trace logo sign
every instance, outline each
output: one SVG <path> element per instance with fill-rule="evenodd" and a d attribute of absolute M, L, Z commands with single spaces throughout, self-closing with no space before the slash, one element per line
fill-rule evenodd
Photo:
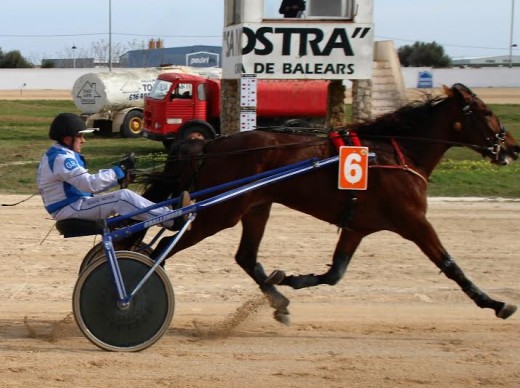
<path fill-rule="evenodd" d="M 101 96 L 97 90 L 97 84 L 94 82 L 86 81 L 83 85 L 78 92 L 76 96 L 80 101 L 80 103 L 85 105 L 90 104 L 96 104 L 96 99 L 100 98 Z"/>
<path fill-rule="evenodd" d="M 78 166 L 77 162 L 73 159 L 71 158 L 67 158 L 64 162 L 64 166 L 66 169 L 66 170 L 70 171 L 78 167 Z"/>
<path fill-rule="evenodd" d="M 239 79 L 241 73 L 257 74 L 258 78 L 267 79 L 370 79 L 372 75 L 374 29 L 373 24 L 359 23 L 332 23 L 322 24 L 300 22 L 296 23 L 243 23 L 241 30 L 233 26 L 224 28 L 223 51 L 223 74 L 226 79 Z"/>
<path fill-rule="evenodd" d="M 433 74 L 429 71 L 422 71 L 418 73 L 418 83 L 417 87 L 420 88 L 433 88 Z"/>
<path fill-rule="evenodd" d="M 219 67 L 220 63 L 219 62 L 219 54 L 209 52 L 205 52 L 201 51 L 201 52 L 190 53 L 186 55 L 186 66 L 195 67 Z"/>
<path fill-rule="evenodd" d="M 340 189 L 353 190 L 367 190 L 368 174 L 368 147 L 349 147 L 340 147 L 339 160 L 339 171 L 338 188 Z"/>

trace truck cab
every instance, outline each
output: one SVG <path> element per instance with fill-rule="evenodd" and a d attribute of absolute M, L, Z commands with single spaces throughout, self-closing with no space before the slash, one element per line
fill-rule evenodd
<path fill-rule="evenodd" d="M 214 127 L 218 127 L 218 123 L 212 123 L 213 116 L 211 112 L 215 109 L 213 99 L 208 98 L 212 89 L 218 90 L 218 85 L 211 85 L 219 81 L 192 74 L 176 73 L 167 73 L 159 76 L 155 82 L 149 95 L 145 98 L 144 107 L 144 115 L 143 136 L 152 140 L 160 140 L 167 146 L 177 139 L 200 138 L 214 138 L 217 133 Z"/>
<path fill-rule="evenodd" d="M 158 76 L 149 94 L 145 97 L 143 117 L 143 136 L 151 140 L 162 141 L 167 149 L 176 140 L 195 138 L 211 139 L 220 134 L 221 85 L 220 80 L 190 73 L 165 73 Z M 276 126 L 309 127 L 322 126 L 326 117 L 329 80 L 259 80 L 256 89 L 257 101 L 255 113 L 257 127 Z"/>

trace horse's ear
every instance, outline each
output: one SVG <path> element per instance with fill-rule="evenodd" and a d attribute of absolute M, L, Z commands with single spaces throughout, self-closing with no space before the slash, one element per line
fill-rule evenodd
<path fill-rule="evenodd" d="M 454 94 L 452 89 L 445 85 L 443 85 L 443 90 L 444 92 L 448 97 L 452 97 Z"/>
<path fill-rule="evenodd" d="M 452 92 L 451 96 L 458 96 L 464 103 L 468 103 L 472 101 L 475 97 L 475 95 L 469 88 L 462 84 L 458 83 L 457 83 L 452 86 L 451 90 Z"/>
<path fill-rule="evenodd" d="M 469 104 L 472 100 L 474 96 L 471 91 L 468 88 L 461 84 L 455 84 L 449 89 L 451 93 L 448 93 L 448 96 L 454 98 L 458 101 L 459 104 L 465 105 Z"/>
<path fill-rule="evenodd" d="M 456 90 L 462 93 L 465 93 L 470 95 L 474 95 L 470 88 L 469 88 L 463 84 L 459 83 L 457 83 L 452 86 L 453 91 L 454 90 Z"/>

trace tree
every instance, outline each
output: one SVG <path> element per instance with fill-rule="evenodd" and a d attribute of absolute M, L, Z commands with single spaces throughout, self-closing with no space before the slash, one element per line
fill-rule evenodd
<path fill-rule="evenodd" d="M 60 53 L 59 57 L 64 58 L 74 58 L 78 59 L 85 58 L 92 58 L 96 61 L 107 63 L 109 55 L 109 43 L 103 39 L 92 42 L 90 48 L 86 49 L 79 47 L 72 49 L 71 47 L 67 47 Z M 144 41 L 133 40 L 125 44 L 117 42 L 112 44 L 112 61 L 116 63 L 119 62 L 121 56 L 131 50 L 145 49 L 145 45 Z M 42 68 L 43 66 L 43 60 L 42 58 Z"/>
<path fill-rule="evenodd" d="M 0 48 L 0 68 L 31 68 L 34 66 L 29 62 L 21 55 L 20 51 L 16 50 L 10 51 L 4 54 Z"/>
<path fill-rule="evenodd" d="M 102 39 L 92 43 L 90 52 L 91 52 L 94 58 L 105 63 L 108 62 L 109 56 L 109 44 Z M 126 50 L 124 45 L 120 43 L 112 43 L 111 47 L 112 51 L 112 60 L 118 59 Z"/>
<path fill-rule="evenodd" d="M 425 66 L 439 68 L 451 67 L 451 59 L 449 56 L 445 55 L 443 47 L 435 42 L 430 43 L 420 42 L 416 41 L 412 46 L 408 45 L 402 46 L 398 49 L 398 56 L 403 67 L 423 67 Z"/>
<path fill-rule="evenodd" d="M 43 59 L 41 62 L 41 68 L 54 68 L 55 66 L 55 62 L 49 59 Z"/>

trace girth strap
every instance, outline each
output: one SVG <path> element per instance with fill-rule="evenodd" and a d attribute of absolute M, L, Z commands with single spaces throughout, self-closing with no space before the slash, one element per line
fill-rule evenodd
<path fill-rule="evenodd" d="M 406 161 L 406 158 L 403 153 L 396 140 L 392 137 L 391 141 L 395 151 L 396 152 L 399 165 L 369 165 L 369 168 L 392 169 L 397 169 L 406 171 L 411 173 L 417 176 L 422 179 L 427 184 L 427 178 L 419 172 L 409 167 Z"/>

